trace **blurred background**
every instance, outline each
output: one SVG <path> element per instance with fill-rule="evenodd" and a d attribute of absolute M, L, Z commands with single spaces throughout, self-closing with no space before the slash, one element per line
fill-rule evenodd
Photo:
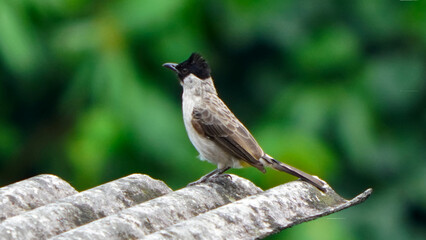
<path fill-rule="evenodd" d="M 370 187 L 374 189 L 372 197 L 362 205 L 286 230 L 268 239 L 426 239 L 426 15 L 426 1 L 370 0 L 351 1 L 277 0 L 251 1 L 139 0 L 101 1 L 77 0 L 0 0 L 0 187 L 42 173 L 56 174 L 81 191 L 132 173 L 144 173 L 164 181 L 175 190 L 216 168 L 211 164 L 199 161 L 184 129 L 181 113 L 181 88 L 174 74 L 160 66 L 165 62 L 182 62 L 193 52 L 200 52 L 210 63 L 219 94 L 252 133 L 267 152 L 276 158 L 325 179 L 345 198 L 351 198 Z M 252 180 L 265 190 L 296 178 L 270 169 L 265 175 L 253 168 L 229 171 Z"/>

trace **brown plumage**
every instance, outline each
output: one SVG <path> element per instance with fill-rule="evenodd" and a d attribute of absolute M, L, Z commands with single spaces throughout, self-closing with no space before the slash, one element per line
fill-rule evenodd
<path fill-rule="evenodd" d="M 194 107 L 192 114 L 192 124 L 197 132 L 215 142 L 226 151 L 228 151 L 235 157 L 247 163 L 265 173 L 264 165 L 258 160 L 265 154 L 254 138 L 244 126 L 218 97 L 213 97 L 211 100 L 215 102 L 215 104 L 208 104 L 209 100 L 204 108 Z M 214 109 L 210 108 L 214 105 Z"/>

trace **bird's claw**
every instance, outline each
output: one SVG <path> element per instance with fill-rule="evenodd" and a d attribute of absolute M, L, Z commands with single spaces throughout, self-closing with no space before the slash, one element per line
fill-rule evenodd
<path fill-rule="evenodd" d="M 201 183 L 212 182 L 217 180 L 218 179 L 222 178 L 226 178 L 232 181 L 232 176 L 228 174 L 217 174 L 210 176 L 206 178 L 203 177 L 196 181 L 190 183 L 186 186 L 192 186 L 197 185 Z"/>
<path fill-rule="evenodd" d="M 219 179 L 217 178 L 223 178 L 221 177 L 226 178 L 228 178 L 226 179 L 232 180 L 232 176 L 228 174 L 219 174 L 221 175 L 216 175 L 211 178 Z"/>

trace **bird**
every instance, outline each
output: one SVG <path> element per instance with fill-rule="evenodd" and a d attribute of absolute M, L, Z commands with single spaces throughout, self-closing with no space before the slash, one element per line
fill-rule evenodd
<path fill-rule="evenodd" d="M 212 78 L 210 66 L 204 58 L 198 53 L 192 53 L 188 59 L 180 63 L 164 63 L 163 67 L 170 69 L 176 73 L 180 83 L 183 88 L 182 103 L 183 120 L 189 139 L 198 152 L 200 159 L 218 165 L 216 169 L 201 177 L 198 181 L 191 183 L 192 185 L 207 182 L 209 179 L 218 177 L 231 168 L 239 168 L 248 166 L 252 166 L 265 173 L 266 166 L 295 176 L 311 184 L 320 190 L 326 192 L 326 185 L 324 181 L 287 164 L 281 162 L 266 154 L 249 131 L 238 119 L 222 100 L 219 97 Z"/>

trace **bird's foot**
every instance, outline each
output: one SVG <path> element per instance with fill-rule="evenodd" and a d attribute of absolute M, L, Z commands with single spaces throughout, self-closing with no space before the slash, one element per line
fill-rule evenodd
<path fill-rule="evenodd" d="M 232 180 L 232 176 L 228 174 L 215 174 L 207 177 L 205 176 L 196 181 L 190 183 L 186 186 L 192 186 L 197 185 L 201 183 L 211 182 L 215 182 L 217 180 L 221 178 L 226 178 L 230 180 Z"/>
<path fill-rule="evenodd" d="M 199 180 L 189 183 L 187 186 L 192 186 L 197 185 L 201 183 L 203 183 L 207 181 L 207 179 L 200 178 Z"/>
<path fill-rule="evenodd" d="M 229 169 L 230 169 L 230 167 L 226 167 L 224 168 L 220 168 L 216 169 L 200 178 L 200 179 L 194 182 L 188 184 L 187 186 L 191 186 L 196 185 L 201 183 L 206 182 L 210 179 L 214 179 L 220 176 L 224 176 L 232 178 L 230 175 L 224 174 L 223 173 Z"/>
<path fill-rule="evenodd" d="M 189 183 L 187 186 L 192 186 L 197 185 L 201 183 L 207 182 L 210 178 L 214 177 L 217 174 L 212 174 L 214 175 L 206 175 L 200 178 L 199 180 Z"/>
<path fill-rule="evenodd" d="M 230 180 L 232 180 L 232 176 L 228 174 L 219 174 L 212 176 L 211 179 L 214 180 L 222 178 L 226 178 Z"/>

